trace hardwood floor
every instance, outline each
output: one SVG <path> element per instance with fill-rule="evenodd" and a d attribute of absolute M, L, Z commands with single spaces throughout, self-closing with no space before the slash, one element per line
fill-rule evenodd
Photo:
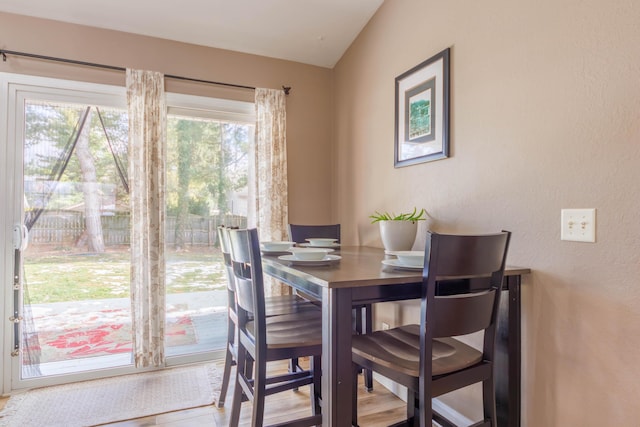
<path fill-rule="evenodd" d="M 233 391 L 230 387 L 224 408 L 219 409 L 213 405 L 181 411 L 150 416 L 106 425 L 110 427 L 149 427 L 153 426 L 174 427 L 227 427 L 231 408 Z M 358 390 L 359 426 L 364 427 L 383 427 L 404 419 L 406 408 L 406 404 L 378 383 L 374 381 L 374 391 L 368 394 L 361 383 Z M 284 392 L 268 397 L 266 403 L 265 424 L 273 424 L 283 420 L 311 414 L 309 394 L 309 388 L 305 387 L 297 392 Z M 251 416 L 251 402 L 246 402 L 242 405 L 240 427 L 250 426 Z M 276 370 L 286 369 L 286 364 L 276 365 L 272 369 Z M 222 361 L 218 366 L 222 373 L 223 366 Z M 0 408 L 6 402 L 0 398 Z"/>

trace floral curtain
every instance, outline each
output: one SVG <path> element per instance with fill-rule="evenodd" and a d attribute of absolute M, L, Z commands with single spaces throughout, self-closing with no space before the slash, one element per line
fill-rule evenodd
<path fill-rule="evenodd" d="M 161 73 L 148 71 L 127 69 L 126 78 L 128 108 L 129 112 L 129 171 L 131 210 L 131 294 L 134 358 L 136 367 L 164 366 L 165 290 L 164 226 L 164 214 L 166 105 L 164 89 L 164 77 Z"/>
<path fill-rule="evenodd" d="M 256 127 L 255 136 L 255 177 L 254 181 L 255 209 L 255 224 L 258 229 L 261 240 L 287 240 L 288 207 L 286 130 L 286 102 L 284 90 L 256 88 L 255 93 Z M 265 276 L 265 295 L 279 295 L 291 292 L 290 287 L 274 281 Z"/>

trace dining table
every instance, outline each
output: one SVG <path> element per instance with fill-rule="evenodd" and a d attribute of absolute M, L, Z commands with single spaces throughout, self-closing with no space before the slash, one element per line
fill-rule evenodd
<path fill-rule="evenodd" d="M 422 268 L 406 268 L 396 263 L 395 258 L 380 248 L 361 246 L 340 246 L 331 254 L 339 256 L 324 262 L 301 262 L 291 261 L 291 257 L 263 254 L 262 261 L 264 273 L 285 283 L 298 291 L 321 301 L 323 322 L 322 341 L 322 412 L 323 426 L 351 426 L 352 388 L 351 340 L 353 331 L 352 324 L 352 307 L 365 304 L 420 299 L 422 282 Z M 521 359 L 520 328 L 520 292 L 522 276 L 531 272 L 528 268 L 508 266 L 505 270 L 498 320 L 496 348 L 495 377 L 498 426 L 516 427 L 520 425 L 520 367 Z M 456 288 L 462 286 L 477 287 L 485 278 L 470 277 L 460 281 L 442 281 L 438 289 L 439 293 L 455 293 Z"/>

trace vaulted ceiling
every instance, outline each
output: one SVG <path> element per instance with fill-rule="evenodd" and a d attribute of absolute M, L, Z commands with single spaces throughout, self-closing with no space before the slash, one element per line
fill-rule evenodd
<path fill-rule="evenodd" d="M 325 67 L 332 68 L 380 6 L 384 0 L 191 0 L 169 1 L 145 0 L 112 0 L 100 2 L 81 0 L 1 0 L 0 11 L 157 37 L 184 42 L 288 60 Z"/>

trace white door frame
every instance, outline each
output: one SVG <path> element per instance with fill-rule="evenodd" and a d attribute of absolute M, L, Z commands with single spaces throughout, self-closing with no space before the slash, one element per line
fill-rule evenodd
<path fill-rule="evenodd" d="M 0 208 L 0 279 L 4 285 L 4 291 L 0 294 L 3 302 L 0 306 L 0 317 L 3 321 L 0 330 L 2 349 L 2 365 L 0 369 L 2 393 L 7 394 L 14 390 L 64 383 L 135 372 L 133 367 L 127 367 L 90 371 L 74 374 L 26 379 L 20 379 L 20 358 L 11 356 L 14 338 L 11 323 L 7 320 L 13 315 L 14 297 L 13 282 L 14 266 L 13 225 L 21 223 L 24 216 L 23 203 L 23 178 L 22 174 L 23 152 L 21 144 L 23 140 L 24 104 L 27 99 L 104 105 L 126 109 L 126 89 L 122 87 L 7 73 L 0 73 L 0 129 L 4 129 L 0 136 L 0 198 L 3 202 Z"/>

